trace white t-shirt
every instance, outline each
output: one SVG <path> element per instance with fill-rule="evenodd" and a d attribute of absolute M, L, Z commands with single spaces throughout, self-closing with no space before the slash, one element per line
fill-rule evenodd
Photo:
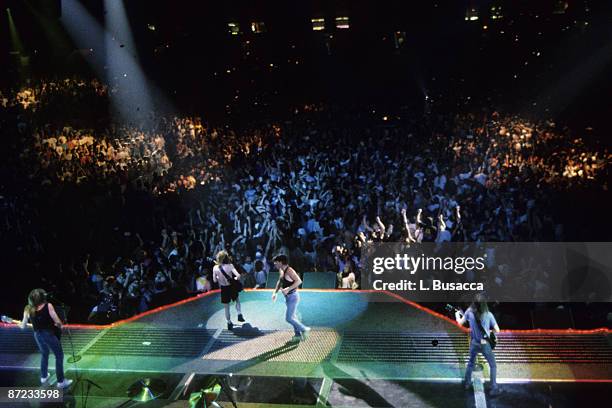
<path fill-rule="evenodd" d="M 220 270 L 220 265 L 215 265 L 213 268 L 213 281 L 218 282 L 220 286 L 228 286 L 231 284 Z M 240 278 L 240 274 L 238 272 L 232 264 L 223 264 L 223 271 L 230 279 L 234 275 L 235 277 Z"/>

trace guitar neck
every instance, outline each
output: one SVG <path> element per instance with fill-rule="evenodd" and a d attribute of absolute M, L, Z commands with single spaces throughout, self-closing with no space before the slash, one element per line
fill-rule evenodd
<path fill-rule="evenodd" d="M 17 320 L 16 320 L 11 323 L 12 324 L 13 324 L 17 326 L 21 326 L 22 322 L 23 321 Z M 26 323 L 26 327 L 31 328 L 33 328 L 33 325 L 30 323 Z"/>
<path fill-rule="evenodd" d="M 11 319 L 9 318 L 3 317 L 2 320 L 3 323 L 16 325 L 21 326 L 23 322 L 20 320 Z M 27 323 L 26 326 L 30 328 L 33 328 L 33 326 L 31 323 Z"/>
<path fill-rule="evenodd" d="M 447 304 L 446 306 L 446 310 L 456 312 L 465 313 L 462 310 L 450 304 Z"/>

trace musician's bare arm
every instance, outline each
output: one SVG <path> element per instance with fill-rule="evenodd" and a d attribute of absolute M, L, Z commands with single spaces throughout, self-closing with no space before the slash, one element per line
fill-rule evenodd
<path fill-rule="evenodd" d="M 62 323 L 57 314 L 52 304 L 50 303 L 48 303 L 49 313 L 56 326 L 61 328 L 62 327 Z"/>
<path fill-rule="evenodd" d="M 462 326 L 464 325 L 467 319 L 465 313 L 463 313 L 459 310 L 458 309 L 455 313 L 455 317 L 458 324 Z"/>
<path fill-rule="evenodd" d="M 29 315 L 28 312 L 24 310 L 23 317 L 21 322 L 19 325 L 20 328 L 23 329 L 26 327 L 29 319 Z"/>
<path fill-rule="evenodd" d="M 235 279 L 238 280 L 239 280 L 241 276 L 240 274 L 234 266 L 232 264 L 232 272 L 234 276 Z"/>
<path fill-rule="evenodd" d="M 282 271 L 279 275 L 279 278 L 277 282 L 274 290 L 272 295 L 272 299 L 273 301 L 275 300 L 277 296 L 277 292 L 278 292 L 281 286 L 281 282 L 283 274 Z"/>

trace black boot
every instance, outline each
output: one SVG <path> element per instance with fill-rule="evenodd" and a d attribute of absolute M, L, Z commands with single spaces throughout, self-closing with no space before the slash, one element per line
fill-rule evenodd
<path fill-rule="evenodd" d="M 227 323 L 227 329 L 231 331 L 233 328 L 233 324 L 231 321 Z"/>
<path fill-rule="evenodd" d="M 238 321 L 241 322 L 245 322 L 245 320 L 242 314 L 239 314 L 238 317 Z"/>

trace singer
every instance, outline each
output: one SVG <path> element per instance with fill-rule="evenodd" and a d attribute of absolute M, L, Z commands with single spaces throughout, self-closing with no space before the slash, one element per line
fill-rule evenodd
<path fill-rule="evenodd" d="M 277 292 L 280 290 L 285 297 L 286 305 L 286 320 L 294 329 L 294 333 L 293 342 L 299 342 L 306 339 L 311 329 L 300 322 L 297 317 L 297 307 L 300 299 L 298 291 L 299 286 L 302 284 L 302 280 L 294 269 L 288 265 L 288 259 L 286 255 L 280 254 L 273 258 L 274 265 L 280 273 L 279 278 L 272 296 L 272 300 L 276 301 Z"/>

